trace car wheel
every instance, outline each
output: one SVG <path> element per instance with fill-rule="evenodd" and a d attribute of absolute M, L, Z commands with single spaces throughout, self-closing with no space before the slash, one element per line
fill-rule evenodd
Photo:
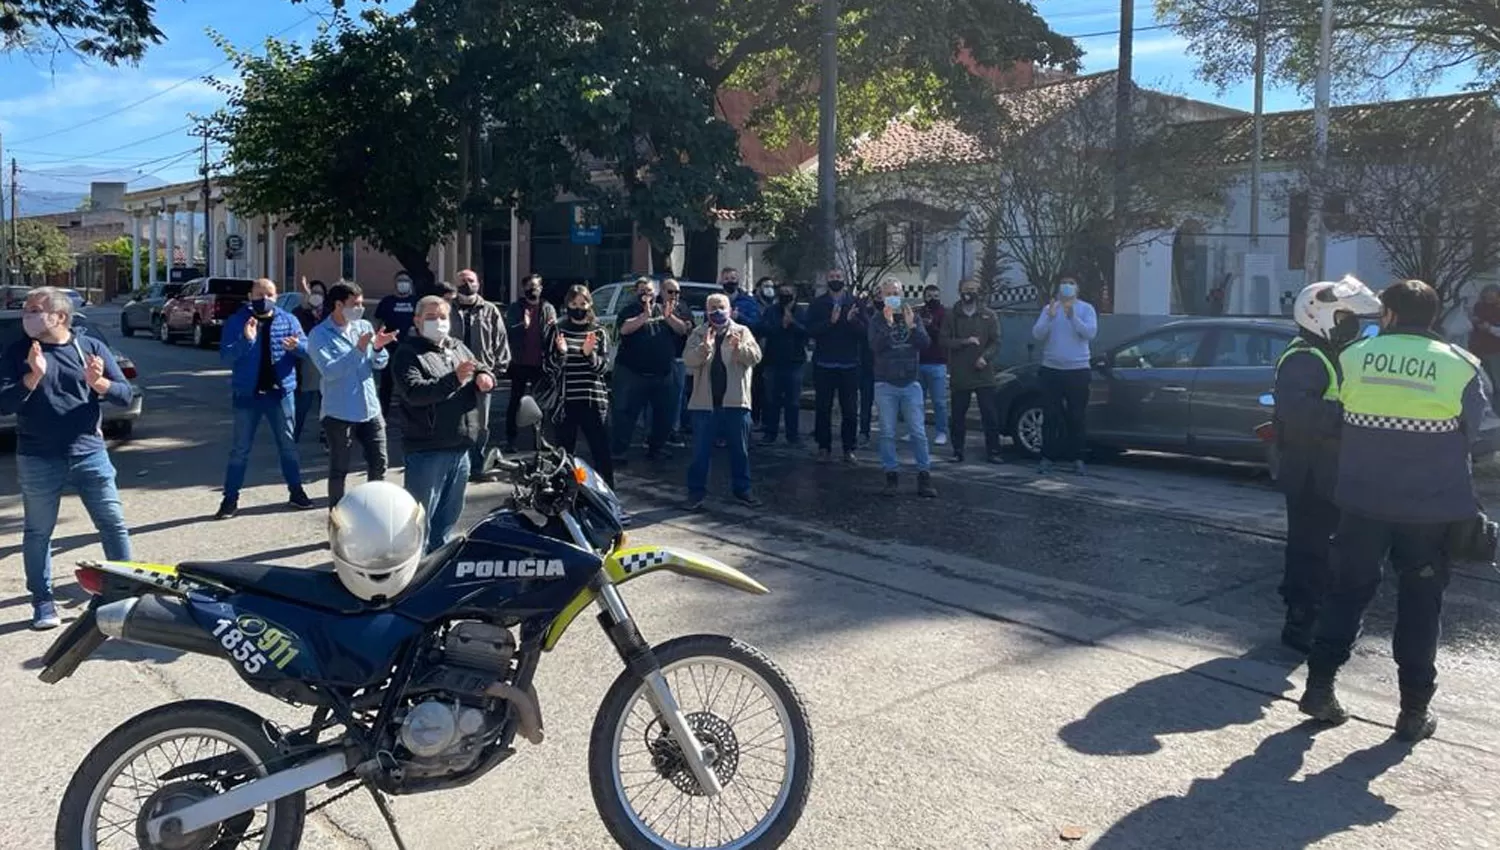
<path fill-rule="evenodd" d="M 1268 442 L 1266 446 L 1266 461 L 1267 469 L 1270 479 L 1273 483 L 1279 481 L 1279 477 L 1280 455 L 1278 446 L 1273 442 Z"/>
<path fill-rule="evenodd" d="M 1039 396 L 1030 396 L 1020 399 L 1016 404 L 1010 419 L 1009 435 L 1014 442 L 1018 450 L 1031 457 L 1040 456 L 1042 447 L 1044 416 L 1043 402 Z"/>
<path fill-rule="evenodd" d="M 206 333 L 201 323 L 196 323 L 193 325 L 192 338 L 193 345 L 200 348 L 207 347 Z"/>
<path fill-rule="evenodd" d="M 169 328 L 163 318 L 158 318 L 156 322 L 156 337 L 161 342 L 169 345 L 173 343 L 173 339 Z"/>
<path fill-rule="evenodd" d="M 121 333 L 123 337 L 133 337 L 134 333 L 134 329 L 130 323 L 127 312 L 122 311 L 120 322 Z"/>

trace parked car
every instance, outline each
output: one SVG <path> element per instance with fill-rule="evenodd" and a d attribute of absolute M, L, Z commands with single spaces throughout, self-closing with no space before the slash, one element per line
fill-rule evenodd
<path fill-rule="evenodd" d="M 110 344 L 108 339 L 101 329 L 89 322 L 88 316 L 75 312 L 72 325 L 73 331 L 98 339 L 110 348 L 124 376 L 131 384 L 133 391 L 133 401 L 127 409 L 111 404 L 102 405 L 103 415 L 103 429 L 106 436 L 123 439 L 129 437 L 143 412 L 143 393 L 137 381 L 138 373 L 134 362 Z M 0 314 L 0 351 L 25 336 L 21 318 L 22 313 L 18 310 L 2 310 Z M 0 434 L 13 434 L 16 429 L 16 418 L 12 416 L 0 416 Z"/>
<path fill-rule="evenodd" d="M 615 282 L 601 286 L 593 290 L 594 308 L 599 321 L 605 328 L 609 337 L 611 366 L 619 341 L 616 324 L 620 312 L 635 299 L 635 283 L 633 278 L 628 281 Z M 692 312 L 696 322 L 704 322 L 707 296 L 717 292 L 723 292 L 722 285 L 687 281 L 679 281 L 684 301 Z M 659 294 L 660 282 L 658 278 L 657 282 Z"/>
<path fill-rule="evenodd" d="M 25 298 L 35 287 L 27 285 L 12 285 L 0 287 L 0 310 L 21 310 L 24 306 Z M 68 295 L 76 311 L 86 306 L 86 299 L 75 290 L 64 288 L 61 291 Z"/>
<path fill-rule="evenodd" d="M 210 347 L 218 343 L 224 322 L 248 300 L 254 279 L 243 278 L 208 277 L 187 282 L 177 296 L 167 301 L 161 309 L 161 320 L 158 324 L 157 339 L 169 344 L 179 337 L 189 336 L 195 346 Z"/>
<path fill-rule="evenodd" d="M 1175 321 L 1127 340 L 1094 357 L 1087 420 L 1089 446 L 1102 451 L 1148 450 L 1269 463 L 1267 444 L 1255 431 L 1269 418 L 1260 398 L 1274 388 L 1276 362 L 1298 332 L 1294 322 L 1278 318 L 1224 318 Z M 1040 363 L 1028 363 L 1002 372 L 997 404 L 1008 435 L 1022 452 L 1035 457 L 1040 453 L 1044 413 L 1038 378 Z M 1474 456 L 1486 456 L 1500 448 L 1500 418 L 1488 410 Z"/>
<path fill-rule="evenodd" d="M 142 288 L 123 306 L 120 321 L 121 334 L 126 337 L 132 337 L 137 330 L 148 330 L 152 336 L 159 336 L 162 309 L 166 302 L 178 296 L 186 284 L 180 283 L 155 283 Z"/>

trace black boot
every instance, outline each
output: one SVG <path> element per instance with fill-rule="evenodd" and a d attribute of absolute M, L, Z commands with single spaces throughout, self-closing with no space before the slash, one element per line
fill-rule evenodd
<path fill-rule="evenodd" d="M 1435 734 L 1437 727 L 1437 720 L 1427 709 L 1410 709 L 1400 711 L 1395 727 L 1396 737 L 1403 741 L 1414 743 L 1430 738 Z"/>
<path fill-rule="evenodd" d="M 1310 652 L 1313 639 L 1313 630 L 1316 618 L 1316 609 L 1298 606 L 1288 608 L 1281 636 L 1282 644 L 1303 654 Z"/>
<path fill-rule="evenodd" d="M 931 476 L 930 472 L 924 471 L 919 471 L 918 475 L 917 492 L 919 497 L 928 498 L 937 498 L 937 492 L 931 482 Z"/>
<path fill-rule="evenodd" d="M 1336 697 L 1334 687 L 1334 674 L 1309 674 L 1306 688 L 1298 704 L 1299 710 L 1316 720 L 1332 725 L 1338 725 L 1347 721 L 1349 716 Z"/>
<path fill-rule="evenodd" d="M 893 496 L 897 493 L 898 485 L 898 474 L 895 472 L 887 472 L 885 475 L 885 483 L 883 493 L 886 496 Z"/>

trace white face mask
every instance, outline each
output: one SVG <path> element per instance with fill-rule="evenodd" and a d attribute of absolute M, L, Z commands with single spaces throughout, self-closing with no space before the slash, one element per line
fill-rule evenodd
<path fill-rule="evenodd" d="M 360 321 L 364 314 L 364 305 L 357 306 L 351 306 L 343 308 L 342 313 L 346 322 Z"/>
<path fill-rule="evenodd" d="M 423 320 L 421 331 L 423 336 L 435 343 L 441 343 L 447 336 L 450 329 L 450 320 L 445 318 Z"/>
<path fill-rule="evenodd" d="M 308 296 L 308 303 L 313 308 L 319 308 L 323 305 L 324 299 L 323 294 L 313 293 Z"/>
<path fill-rule="evenodd" d="M 412 290 L 412 286 L 411 282 L 403 279 L 396 282 L 396 292 L 400 295 L 405 296 L 410 294 Z"/>

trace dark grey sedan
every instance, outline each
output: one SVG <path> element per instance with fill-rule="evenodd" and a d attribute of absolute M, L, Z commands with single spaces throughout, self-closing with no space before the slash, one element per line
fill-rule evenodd
<path fill-rule="evenodd" d="M 161 319 L 161 308 L 165 302 L 177 296 L 183 287 L 184 283 L 163 283 L 159 282 L 142 288 L 122 309 L 120 320 L 121 334 L 126 337 L 132 337 L 136 331 L 146 332 L 153 337 L 157 336 Z"/>

